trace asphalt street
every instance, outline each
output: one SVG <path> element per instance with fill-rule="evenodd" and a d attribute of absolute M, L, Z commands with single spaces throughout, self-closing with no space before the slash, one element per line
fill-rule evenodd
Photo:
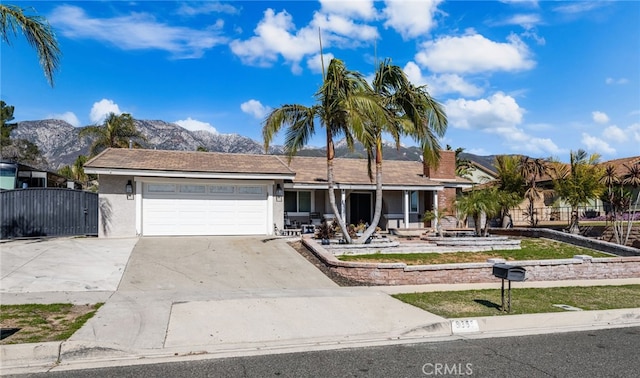
<path fill-rule="evenodd" d="M 150 377 L 367 377 L 445 377 L 450 376 L 495 377 L 637 377 L 640 370 L 640 360 L 637 356 L 640 345 L 640 327 L 593 331 L 483 339 L 465 339 L 450 341 L 348 349 L 340 350 L 187 361 L 85 370 L 61 371 L 28 375 L 29 377 L 66 378 L 131 377 L 141 378 Z"/>

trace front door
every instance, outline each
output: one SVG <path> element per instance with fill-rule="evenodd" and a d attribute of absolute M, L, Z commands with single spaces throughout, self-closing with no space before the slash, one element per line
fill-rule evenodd
<path fill-rule="evenodd" d="M 350 216 L 349 223 L 356 225 L 362 221 L 370 224 L 371 220 L 371 193 L 352 193 L 350 196 Z"/>

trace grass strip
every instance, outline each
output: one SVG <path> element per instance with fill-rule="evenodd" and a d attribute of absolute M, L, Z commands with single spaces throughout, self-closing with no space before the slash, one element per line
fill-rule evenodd
<path fill-rule="evenodd" d="M 0 344 L 35 343 L 39 342 L 60 341 L 67 339 L 87 322 L 104 303 L 89 305 L 75 305 L 67 303 L 49 304 L 0 305 L 0 325 L 3 330 L 18 329 L 18 331 L 1 340 Z"/>
<path fill-rule="evenodd" d="M 559 312 L 567 311 L 552 305 L 557 304 L 563 304 L 579 308 L 583 310 L 602 310 L 640 307 L 640 285 L 622 285 L 620 286 L 559 287 L 547 288 L 512 288 L 511 314 L 527 314 Z M 396 294 L 393 297 L 437 315 L 447 318 L 453 318 L 504 315 L 509 314 L 501 311 L 501 289 L 494 289 Z M 505 298 L 508 292 L 505 288 Z"/>
<path fill-rule="evenodd" d="M 547 239 L 533 238 L 524 238 L 521 242 L 521 250 L 499 250 L 476 252 L 419 253 L 385 254 L 379 253 L 364 255 L 342 255 L 337 258 L 344 261 L 389 263 L 394 262 L 402 262 L 408 265 L 418 265 L 485 262 L 490 258 L 502 258 L 508 261 L 529 260 L 565 259 L 584 254 L 594 257 L 614 257 L 613 255 L 589 249 Z"/>

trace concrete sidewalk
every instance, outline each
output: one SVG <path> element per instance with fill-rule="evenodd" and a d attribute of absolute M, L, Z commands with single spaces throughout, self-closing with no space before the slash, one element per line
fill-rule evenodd
<path fill-rule="evenodd" d="M 491 317 L 471 319 L 476 329 L 459 328 L 451 321 L 393 299 L 389 293 L 497 288 L 499 284 L 436 285 L 377 287 L 339 287 L 288 246 L 284 240 L 263 241 L 259 238 L 220 238 L 141 238 L 137 243 L 107 245 L 109 239 L 101 239 L 109 251 L 117 245 L 134 248 L 116 291 L 101 290 L 110 294 L 105 304 L 89 322 L 65 342 L 0 346 L 3 374 L 170 361 L 174 360 L 236 356 L 442 340 L 469 337 L 487 337 L 640 325 L 640 309 L 634 309 Z M 535 282 L 518 283 L 515 287 L 640 284 L 639 278 L 629 280 Z M 46 300 L 48 294 L 55 298 L 61 293 L 53 291 L 39 292 L 37 298 L 28 292 L 13 299 Z M 19 271 L 18 267 L 36 263 L 37 258 L 24 257 L 25 263 L 14 263 L 10 273 Z M 49 245 L 48 251 L 73 246 L 63 243 Z M 111 286 L 88 285 L 102 289 L 115 289 Z"/>

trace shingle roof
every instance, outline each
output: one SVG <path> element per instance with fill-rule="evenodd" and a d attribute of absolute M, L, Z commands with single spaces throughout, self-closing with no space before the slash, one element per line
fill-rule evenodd
<path fill-rule="evenodd" d="M 640 156 L 635 156 L 631 157 L 623 158 L 602 162 L 602 165 L 606 167 L 610 165 L 614 167 L 616 171 L 617 175 L 623 175 L 627 173 L 627 167 L 631 167 L 635 164 L 640 164 Z"/>
<path fill-rule="evenodd" d="M 295 175 L 293 182 L 297 184 L 325 184 L 327 180 L 327 163 L 325 157 L 294 157 L 289 164 L 286 156 L 206 152 L 137 149 L 107 149 L 86 163 L 84 168 L 121 170 L 177 172 L 220 173 L 255 174 L 276 174 Z M 422 163 L 415 161 L 384 160 L 383 165 L 383 182 L 385 186 L 440 186 L 444 183 L 471 183 L 461 177 L 454 180 L 434 180 L 424 177 Z M 335 182 L 340 184 L 361 185 L 375 185 L 375 180 L 371 181 L 367 174 L 367 161 L 363 159 L 336 158 L 334 164 Z M 373 174 L 376 166 L 372 166 Z"/>
<path fill-rule="evenodd" d="M 160 171 L 199 172 L 212 173 L 276 174 L 288 174 L 292 176 L 293 172 L 277 156 L 268 155 L 232 154 L 227 153 L 157 150 L 140 149 L 107 149 L 86 163 L 84 167 L 91 168 Z"/>
<path fill-rule="evenodd" d="M 412 161 L 384 160 L 382 168 L 383 176 L 383 185 L 388 186 L 396 185 L 409 186 L 435 186 L 442 184 L 438 181 L 431 180 L 423 176 L 422 162 Z M 357 185 L 371 185 L 375 183 L 375 165 L 372 166 L 374 181 L 370 180 L 367 173 L 367 161 L 363 159 L 337 158 L 334 161 L 334 182 L 339 183 Z M 327 162 L 325 157 L 293 157 L 289 166 L 297 174 L 293 183 L 304 184 L 319 184 L 327 182 Z M 281 157 L 282 161 L 287 163 L 287 157 Z"/>

